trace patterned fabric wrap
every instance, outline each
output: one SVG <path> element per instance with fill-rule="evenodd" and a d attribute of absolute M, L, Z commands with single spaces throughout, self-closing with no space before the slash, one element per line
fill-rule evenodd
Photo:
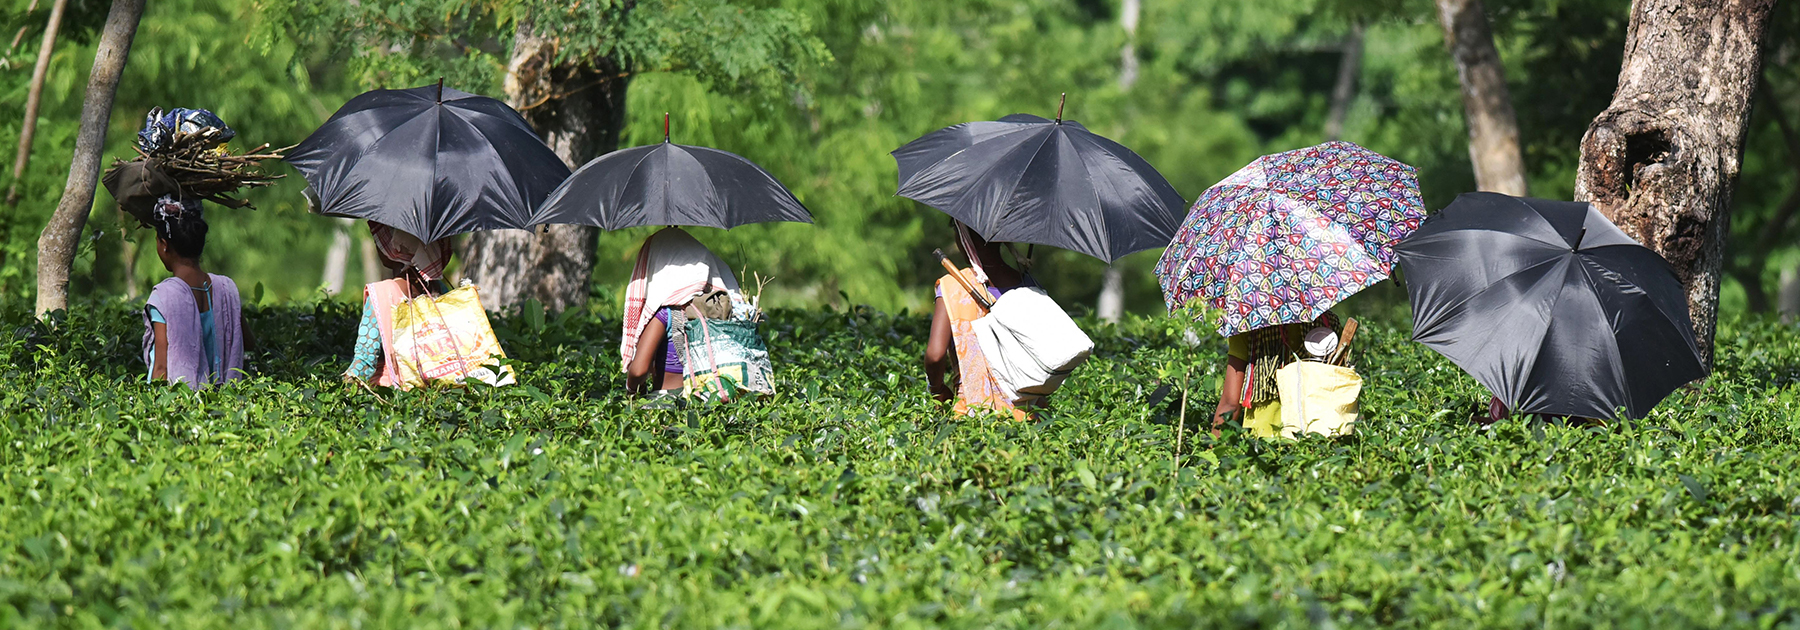
<path fill-rule="evenodd" d="M 686 321 L 685 330 L 687 344 L 684 389 L 688 397 L 705 401 L 728 402 L 742 398 L 773 394 L 772 366 L 766 345 L 753 322 L 733 320 L 717 320 L 701 318 Z"/>
<path fill-rule="evenodd" d="M 164 195 L 159 197 L 151 205 L 151 215 L 154 220 L 167 226 L 171 221 L 185 217 L 191 213 L 194 218 L 204 220 L 203 208 L 199 199 L 179 199 L 171 195 Z"/>
<path fill-rule="evenodd" d="M 1218 332 L 1225 336 L 1279 324 L 1309 322 L 1343 299 L 1388 277 L 1396 260 L 1393 245 L 1416 229 L 1426 213 L 1420 194 L 1414 168 L 1351 143 L 1336 141 L 1259 158 L 1205 192 L 1197 201 L 1155 269 L 1170 311 L 1196 300 L 1224 312 Z"/>
<path fill-rule="evenodd" d="M 406 264 L 410 268 L 417 269 L 425 279 L 434 280 L 441 278 L 452 252 L 452 246 L 449 239 L 441 239 L 428 244 L 423 242 L 417 237 L 380 223 L 368 222 L 372 238 L 381 255 L 390 260 Z"/>

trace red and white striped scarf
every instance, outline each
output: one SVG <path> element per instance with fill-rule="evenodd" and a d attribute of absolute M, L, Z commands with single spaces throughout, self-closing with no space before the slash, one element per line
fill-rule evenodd
<path fill-rule="evenodd" d="M 682 306 L 708 289 L 723 289 L 734 292 L 740 291 L 738 281 L 725 263 L 685 231 L 672 227 L 660 231 L 648 238 L 640 250 L 625 296 L 622 339 L 620 349 L 623 370 L 628 368 L 635 355 L 640 336 L 659 309 L 665 306 Z"/>

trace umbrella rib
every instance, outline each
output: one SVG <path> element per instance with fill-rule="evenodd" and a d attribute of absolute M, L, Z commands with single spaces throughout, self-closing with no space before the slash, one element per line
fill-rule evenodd
<path fill-rule="evenodd" d="M 364 158 L 375 153 L 372 149 L 387 139 L 387 137 L 418 118 L 418 112 L 404 121 L 383 131 L 365 146 L 362 150 L 348 156 L 340 171 L 349 172 L 354 170 Z"/>
<path fill-rule="evenodd" d="M 1675 320 L 1675 318 L 1658 306 L 1654 300 L 1647 300 L 1651 306 L 1650 310 L 1654 311 L 1668 323 L 1678 333 L 1684 329 L 1683 325 Z M 1630 281 L 1620 274 L 1619 279 L 1620 284 L 1631 287 L 1638 290 L 1647 297 L 1650 293 L 1643 286 Z M 1590 265 L 1584 260 L 1584 268 L 1590 268 Z"/>
<path fill-rule="evenodd" d="M 1481 290 L 1472 292 L 1467 296 L 1451 304 L 1445 305 L 1437 310 L 1448 311 L 1459 308 L 1470 301 L 1483 294 L 1494 286 L 1514 277 L 1542 266 L 1559 262 L 1561 258 L 1553 258 L 1527 266 L 1509 273 L 1486 284 Z M 1415 332 L 1415 339 L 1419 336 Z"/>
<path fill-rule="evenodd" d="M 618 190 L 610 201 L 616 213 L 622 207 L 626 189 L 636 180 L 636 176 L 643 165 L 654 152 L 667 147 L 659 147 L 641 152 L 637 159 L 631 166 Z M 609 215 L 603 212 L 601 215 L 603 219 L 611 219 Z M 613 230 L 611 226 L 601 225 L 602 229 Z"/>
<path fill-rule="evenodd" d="M 1023 174 L 1030 171 L 1032 164 L 1036 162 L 1041 153 L 1044 146 L 1050 139 L 1056 135 L 1058 130 L 1052 129 L 1045 136 L 1031 153 L 1031 157 L 1020 172 L 1020 177 L 1014 180 L 1004 199 L 1010 201 L 1013 197 L 1024 178 Z M 994 227 L 997 229 L 1002 219 L 1011 214 L 1003 215 L 997 212 L 993 219 Z M 992 166 L 985 170 L 984 174 L 998 167 L 999 162 L 997 159 Z M 1007 201 L 1002 201 L 1002 206 L 996 210 L 1002 211 L 1006 210 Z"/>
<path fill-rule="evenodd" d="M 424 206 L 425 210 L 424 215 L 429 216 L 437 194 L 439 160 L 437 156 L 441 155 L 443 132 L 443 107 L 441 103 L 431 106 L 439 119 L 434 127 L 435 132 L 433 140 L 432 176 L 427 195 L 427 202 Z M 429 233 L 432 238 L 421 238 L 428 244 L 436 241 L 436 225 L 433 225 Z"/>
<path fill-rule="evenodd" d="M 1657 305 L 1655 301 L 1651 300 L 1650 302 L 1653 309 L 1674 327 L 1678 330 L 1682 330 L 1682 325 L 1675 321 L 1674 316 L 1667 312 Z M 1649 292 L 1641 285 L 1630 281 L 1621 274 L 1620 279 L 1621 282 L 1630 286 L 1644 291 L 1647 295 Z M 1602 249 L 1613 247 L 1625 247 L 1629 248 L 1642 246 L 1625 245 L 1622 244 L 1618 245 L 1609 245 L 1585 251 L 1595 251 Z"/>
<path fill-rule="evenodd" d="M 1605 340 L 1612 351 L 1614 360 L 1610 366 L 1614 377 L 1623 389 L 1627 416 L 1634 415 L 1634 403 L 1636 399 L 1631 383 L 1624 373 L 1624 360 L 1622 352 L 1618 346 L 1618 330 L 1614 329 L 1613 334 L 1608 336 Z M 1591 266 L 1587 260 L 1577 260 L 1578 266 L 1591 295 L 1596 284 L 1596 279 L 1591 272 Z M 1597 304 L 1598 297 L 1594 296 Z M 1604 315 L 1604 308 L 1600 309 Z"/>
<path fill-rule="evenodd" d="M 1513 232 L 1485 227 L 1468 227 L 1464 228 L 1455 228 L 1447 230 L 1403 239 L 1395 247 L 1408 247 L 1414 245 L 1432 244 L 1440 241 L 1451 240 L 1460 232 L 1488 232 L 1512 237 L 1554 248 L 1559 251 L 1568 249 L 1566 244 L 1561 245 Z"/>

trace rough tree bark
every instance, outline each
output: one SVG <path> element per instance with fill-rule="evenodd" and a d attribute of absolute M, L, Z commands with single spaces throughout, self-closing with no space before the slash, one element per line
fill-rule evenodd
<path fill-rule="evenodd" d="M 18 149 L 12 173 L 13 177 L 4 201 L 9 207 L 17 205 L 19 184 L 28 166 L 44 84 L 67 0 L 55 0 L 52 6 L 29 85 Z"/>
<path fill-rule="evenodd" d="M 529 22 L 519 26 L 504 85 L 509 104 L 520 111 L 557 154 L 573 169 L 616 148 L 624 122 L 627 74 L 609 58 L 587 63 L 556 63 L 557 40 L 535 32 Z M 555 312 L 586 303 L 596 250 L 597 227 L 554 225 L 537 232 L 506 230 L 476 232 L 467 242 L 462 275 L 481 286 L 485 306 L 496 311 L 509 308 L 534 297 Z"/>
<path fill-rule="evenodd" d="M 1324 130 L 1327 140 L 1335 141 L 1341 139 L 1349 107 L 1355 96 L 1357 80 L 1360 75 L 1364 42 L 1364 26 L 1360 23 L 1354 23 L 1351 27 L 1342 44 L 1342 53 L 1327 119 Z"/>
<path fill-rule="evenodd" d="M 1479 189 L 1524 197 L 1528 192 L 1516 118 L 1505 79 L 1504 68 L 1495 46 L 1483 3 L 1479 0 L 1436 0 L 1448 47 L 1456 63 L 1470 137 L 1470 155 Z"/>
<path fill-rule="evenodd" d="M 1126 33 L 1126 41 L 1121 51 L 1121 64 L 1119 80 L 1121 91 L 1129 91 L 1137 80 L 1139 73 L 1139 63 L 1135 48 L 1135 36 L 1141 12 L 1141 0 L 1123 0 L 1120 16 L 1120 22 Z M 1122 271 L 1118 265 L 1109 263 L 1103 274 L 1102 285 L 1096 304 L 1096 313 L 1103 321 L 1116 322 L 1122 318 L 1124 299 L 1124 284 Z"/>
<path fill-rule="evenodd" d="M 53 311 L 66 309 L 69 276 L 81 234 L 93 205 L 108 122 L 121 75 L 127 63 L 131 45 L 144 10 L 145 0 L 113 0 L 96 52 L 94 65 L 87 88 L 69 175 L 60 202 L 38 241 L 36 313 L 40 318 Z"/>
<path fill-rule="evenodd" d="M 1711 366 L 1724 242 L 1728 233 L 1731 194 L 1740 170 L 1744 138 L 1760 68 L 1762 38 L 1775 0 L 1633 0 L 1622 67 L 1612 104 L 1593 121 L 1582 141 L 1574 198 L 1592 203 L 1623 230 L 1670 261 L 1686 289 L 1691 316 L 1705 365 Z"/>

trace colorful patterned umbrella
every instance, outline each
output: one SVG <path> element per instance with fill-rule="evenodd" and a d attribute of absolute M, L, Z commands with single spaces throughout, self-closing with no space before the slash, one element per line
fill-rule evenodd
<path fill-rule="evenodd" d="M 1273 325 L 1311 321 L 1343 299 L 1387 277 L 1395 263 L 1394 244 L 1417 228 L 1425 213 L 1414 168 L 1348 142 L 1335 142 L 1261 157 L 1206 191 L 1198 200 L 1155 269 L 1171 311 L 1195 299 L 1225 311 L 1218 333 L 1226 336 Z"/>

